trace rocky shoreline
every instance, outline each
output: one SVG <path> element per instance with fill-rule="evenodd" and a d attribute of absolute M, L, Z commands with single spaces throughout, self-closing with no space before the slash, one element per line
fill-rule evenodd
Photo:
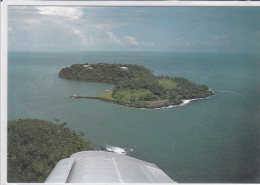
<path fill-rule="evenodd" d="M 100 100 L 108 102 L 117 104 L 129 107 L 141 108 L 146 109 L 150 109 L 161 108 L 171 106 L 178 105 L 182 103 L 182 102 L 177 103 L 165 102 L 158 102 L 150 104 L 132 104 L 123 102 L 115 101 L 117 100 L 112 100 L 101 98 L 97 98 L 95 99 L 100 99 Z"/>

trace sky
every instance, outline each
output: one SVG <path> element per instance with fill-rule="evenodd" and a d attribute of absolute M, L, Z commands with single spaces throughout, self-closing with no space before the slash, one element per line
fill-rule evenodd
<path fill-rule="evenodd" d="M 44 51 L 160 51 L 183 52 L 238 52 L 242 53 L 255 52 L 260 52 L 260 7 L 92 7 L 38 6 L 11 6 L 8 10 L 8 50 Z"/>

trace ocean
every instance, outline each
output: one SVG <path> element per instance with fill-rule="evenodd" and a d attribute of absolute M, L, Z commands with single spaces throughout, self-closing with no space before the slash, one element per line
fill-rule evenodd
<path fill-rule="evenodd" d="M 17 52 L 11 51 L 8 57 L 8 120 L 16 120 L 20 118 L 34 118 L 53 121 L 56 117 L 62 122 L 66 121 L 68 127 L 77 131 L 83 131 L 86 135 L 86 139 L 91 141 L 93 147 L 107 147 L 121 152 L 126 147 L 134 150 L 125 154 L 155 164 L 174 180 L 181 183 L 248 183 L 260 182 L 259 168 L 260 164 L 259 152 L 260 146 L 259 132 L 260 114 L 260 55 L 252 54 L 220 53 L 181 53 L 159 52 Z M 69 66 L 75 63 L 109 63 L 138 64 L 153 70 L 155 75 L 182 76 L 193 82 L 206 85 L 213 90 L 216 95 L 207 99 L 192 101 L 185 105 L 168 108 L 148 110 L 126 107 L 94 99 L 71 99 L 71 95 L 95 96 L 103 93 L 107 89 L 113 90 L 114 85 L 88 82 L 71 81 L 59 78 L 58 74 L 61 68 Z"/>

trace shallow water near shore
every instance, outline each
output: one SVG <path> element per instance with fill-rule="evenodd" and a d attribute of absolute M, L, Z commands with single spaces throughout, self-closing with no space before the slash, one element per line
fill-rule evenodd
<path fill-rule="evenodd" d="M 233 183 L 253 182 L 259 181 L 259 126 L 260 118 L 259 114 L 260 100 L 259 96 L 260 88 L 260 55 L 250 54 L 222 54 L 150 52 L 58 52 L 10 52 L 8 60 L 8 120 L 16 120 L 20 118 L 34 118 L 54 121 L 53 118 L 59 118 L 60 122 L 67 121 L 70 128 L 86 133 L 86 138 L 91 141 L 94 147 L 114 147 L 118 150 L 126 148 L 134 149 L 126 154 L 145 161 L 153 163 L 163 170 L 174 180 L 178 182 Z M 69 98 L 74 94 L 82 96 L 95 96 L 103 93 L 107 89 L 112 90 L 114 85 L 89 82 L 70 81 L 58 78 L 58 73 L 60 69 L 75 63 L 115 63 L 138 64 L 153 70 L 155 75 L 182 76 L 196 83 L 204 84 L 213 90 L 216 95 L 206 99 L 192 101 L 182 106 L 176 106 L 168 108 L 150 110 L 133 108 L 93 99 L 83 99 Z"/>

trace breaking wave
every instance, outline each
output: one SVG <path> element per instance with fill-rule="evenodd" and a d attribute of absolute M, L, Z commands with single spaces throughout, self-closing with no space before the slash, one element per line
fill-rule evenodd
<path fill-rule="evenodd" d="M 182 103 L 178 105 L 171 105 L 166 107 L 156 108 L 154 109 L 158 109 L 171 108 L 178 106 L 184 106 L 188 104 L 192 101 L 200 100 L 205 99 L 209 99 L 211 96 L 209 96 L 205 98 L 188 99 L 184 99 L 180 101 L 182 101 Z M 238 92 L 226 91 L 219 91 L 222 92 L 236 93 Z M 215 96 L 214 92 L 210 87 L 209 89 L 213 94 L 212 96 Z M 150 110 L 151 109 L 141 108 L 142 109 Z"/>
<path fill-rule="evenodd" d="M 178 105 L 171 105 L 167 107 L 163 107 L 166 108 L 172 108 Z"/>
<path fill-rule="evenodd" d="M 202 99 L 206 99 L 204 98 L 199 98 L 197 99 L 186 99 L 182 100 L 182 103 L 178 105 L 171 105 L 166 107 L 156 108 L 154 109 L 161 109 L 168 108 L 172 108 L 178 106 L 184 106 L 188 104 L 192 101 Z M 207 98 L 209 98 L 208 96 Z"/>
<path fill-rule="evenodd" d="M 115 146 L 106 146 L 106 150 L 110 152 L 112 152 L 120 154 L 128 154 L 126 153 L 131 152 L 134 150 L 130 148 L 122 148 Z"/>
<path fill-rule="evenodd" d="M 182 100 L 182 103 L 178 106 L 183 106 L 189 103 L 193 100 L 196 100 L 194 99 L 189 99 L 187 100 Z"/>

